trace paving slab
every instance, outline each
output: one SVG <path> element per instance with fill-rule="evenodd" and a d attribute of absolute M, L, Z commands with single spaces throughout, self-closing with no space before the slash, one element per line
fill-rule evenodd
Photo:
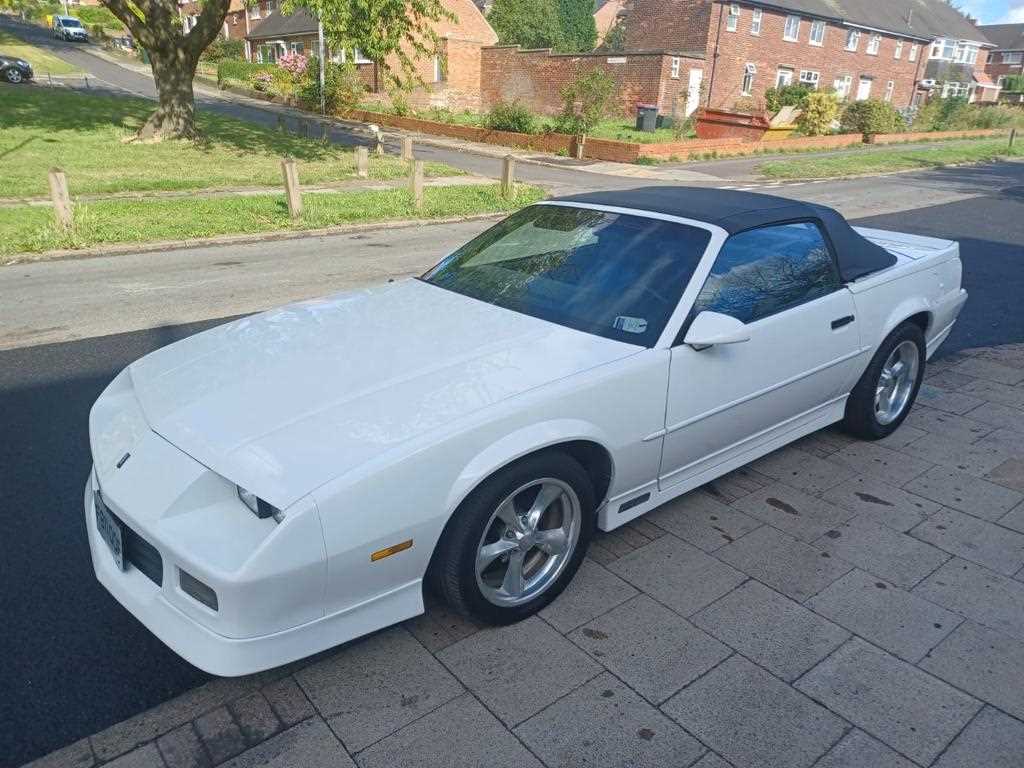
<path fill-rule="evenodd" d="M 1024 369 L 1012 366 L 987 358 L 975 356 L 961 362 L 949 370 L 952 372 L 1009 385 L 1014 385 L 1024 381 Z"/>
<path fill-rule="evenodd" d="M 610 674 L 605 673 L 556 702 L 515 729 L 515 733 L 548 768 L 576 768 L 580 766 L 627 766 L 633 768 L 659 768 L 670 765 L 687 766 L 703 754 L 706 748 L 676 724 Z"/>
<path fill-rule="evenodd" d="M 997 520 L 1001 526 L 1006 527 L 1018 532 L 1024 533 L 1024 503 L 1021 503 L 1001 517 Z"/>
<path fill-rule="evenodd" d="M 733 589 L 745 580 L 745 575 L 674 536 L 665 536 L 621 558 L 608 566 L 616 574 L 683 616 L 691 615 Z"/>
<path fill-rule="evenodd" d="M 955 557 L 913 589 L 914 594 L 952 610 L 981 624 L 1001 631 L 1024 641 L 1024 583 L 1001 575 L 974 563 Z"/>
<path fill-rule="evenodd" d="M 940 503 L 905 491 L 898 487 L 872 477 L 858 476 L 822 494 L 824 500 L 899 531 L 906 532 L 930 515 L 942 507 Z"/>
<path fill-rule="evenodd" d="M 847 469 L 838 469 L 827 461 L 804 451 L 791 447 L 786 447 L 752 463 L 751 468 L 763 474 L 781 481 L 792 487 L 807 491 L 812 494 L 818 494 L 854 476 L 857 472 Z"/>
<path fill-rule="evenodd" d="M 292 677 L 287 677 L 264 688 L 262 692 L 277 715 L 286 727 L 292 726 L 314 715 L 315 710 L 301 689 Z"/>
<path fill-rule="evenodd" d="M 949 553 L 982 565 L 1007 576 L 1013 576 L 1024 564 L 1024 535 L 1003 527 L 955 510 L 945 509 L 938 512 L 911 531 L 910 535 L 940 548 Z"/>
<path fill-rule="evenodd" d="M 960 388 L 961 396 L 984 401 L 990 401 L 1017 408 L 1024 408 L 1024 388 L 1017 387 L 981 379 L 977 379 Z"/>
<path fill-rule="evenodd" d="M 712 481 L 701 487 L 703 490 L 721 501 L 730 502 L 752 491 L 771 483 L 773 479 L 761 474 L 748 466 L 744 466 Z"/>
<path fill-rule="evenodd" d="M 951 557 L 937 548 L 866 518 L 857 517 L 826 533 L 815 545 L 829 553 L 898 586 L 909 587 L 919 582 Z"/>
<path fill-rule="evenodd" d="M 637 590 L 596 562 L 584 560 L 579 569 L 566 589 L 550 604 L 541 611 L 539 615 L 561 633 L 565 634 L 606 612 L 637 594 Z"/>
<path fill-rule="evenodd" d="M 769 526 L 764 526 L 720 550 L 717 556 L 752 577 L 798 602 L 802 602 L 818 592 L 851 569 L 851 565 L 827 552 L 799 541 Z"/>
<path fill-rule="evenodd" d="M 1020 458 L 1024 457 L 1024 432 L 1008 428 L 1000 428 L 986 436 L 986 442 L 988 445 L 1000 448 L 1013 458 Z"/>
<path fill-rule="evenodd" d="M 165 768 L 165 764 L 154 742 L 150 742 L 108 763 L 104 764 L 104 768 Z"/>
<path fill-rule="evenodd" d="M 930 383 L 926 382 L 920 387 L 917 402 L 928 407 L 959 415 L 963 415 L 984 403 L 986 398 L 959 391 L 959 387 L 954 391 L 938 387 Z"/>
<path fill-rule="evenodd" d="M 974 380 L 974 378 L 966 375 L 954 372 L 955 365 L 935 371 L 935 362 L 929 362 L 925 375 L 924 382 L 927 384 L 943 390 L 956 391 L 968 383 Z"/>
<path fill-rule="evenodd" d="M 211 764 L 206 752 L 192 723 L 188 723 L 162 736 L 156 741 L 157 747 L 163 758 L 168 768 L 208 768 Z"/>
<path fill-rule="evenodd" d="M 1014 457 L 1006 460 L 1001 464 L 994 468 L 985 475 L 986 478 L 994 482 L 1018 491 L 1024 491 L 1024 459 Z"/>
<path fill-rule="evenodd" d="M 248 750 L 222 766 L 222 768 L 354 768 L 355 765 L 340 743 L 321 718 L 312 718 L 281 732 L 276 736 Z"/>
<path fill-rule="evenodd" d="M 813 542 L 833 527 L 852 518 L 856 514 L 849 510 L 832 504 L 819 497 L 810 495 L 784 483 L 780 482 L 756 491 L 734 502 L 732 506 L 757 519 L 808 543 Z"/>
<path fill-rule="evenodd" d="M 647 596 L 642 594 L 569 635 L 570 639 L 649 701 L 659 704 L 730 655 L 731 649 Z"/>
<path fill-rule="evenodd" d="M 814 766 L 817 768 L 916 768 L 912 762 L 859 729 L 854 729 Z"/>
<path fill-rule="evenodd" d="M 905 490 L 944 505 L 986 520 L 996 520 L 1024 500 L 1024 495 L 1019 492 L 960 471 L 946 467 L 937 466 L 905 485 Z"/>
<path fill-rule="evenodd" d="M 603 669 L 582 651 L 536 616 L 516 624 L 485 630 L 442 650 L 437 656 L 487 708 L 510 727 L 518 724 L 600 673 Z"/>
<path fill-rule="evenodd" d="M 713 752 L 709 751 L 699 760 L 689 768 L 733 768 L 733 766 L 721 757 Z"/>
<path fill-rule="evenodd" d="M 923 765 L 931 763 L 954 738 L 981 707 L 981 703 L 962 692 L 858 638 L 854 638 L 798 681 L 796 687 L 905 756 Z"/>
<path fill-rule="evenodd" d="M 329 658 L 301 670 L 295 676 L 307 696 L 349 751 L 356 752 L 462 693 L 462 685 L 402 627 L 394 627 L 352 644 Z"/>
<path fill-rule="evenodd" d="M 937 762 L 934 768 L 1020 768 L 1024 758 L 1024 723 L 987 706 L 957 738 Z"/>
<path fill-rule="evenodd" d="M 48 754 L 33 761 L 22 768 L 92 768 L 96 763 L 88 737 L 80 740 Z"/>
<path fill-rule="evenodd" d="M 929 433 L 943 436 L 971 443 L 995 431 L 996 427 L 969 416 L 961 416 L 938 410 L 921 405 L 917 405 L 911 411 L 904 423 L 904 427 L 911 426 Z"/>
<path fill-rule="evenodd" d="M 688 731 L 739 768 L 805 768 L 812 765 L 842 737 L 847 727 L 843 720 L 750 661 L 735 654 L 702 678 L 689 686 L 667 702 L 661 709 Z"/>
<path fill-rule="evenodd" d="M 874 442 L 873 444 L 886 448 L 898 451 L 909 444 L 930 434 L 928 431 L 904 423 L 894 432 L 888 436 Z"/>
<path fill-rule="evenodd" d="M 246 743 L 250 745 L 259 743 L 269 738 L 281 729 L 281 725 L 266 699 L 260 692 L 255 692 L 230 703 L 229 708 L 238 724 Z"/>
<path fill-rule="evenodd" d="M 726 504 L 704 490 L 698 490 L 686 494 L 654 510 L 645 517 L 661 528 L 706 552 L 713 552 L 760 526 L 761 522 Z"/>
<path fill-rule="evenodd" d="M 967 620 L 921 661 L 921 667 L 982 700 L 999 708 L 1019 719 L 1024 720 L 1024 642 Z M 1024 751 L 1021 756 L 1024 765 Z"/>
<path fill-rule="evenodd" d="M 960 616 L 860 570 L 854 570 L 828 587 L 806 603 L 816 612 L 901 658 L 914 663 L 921 659 L 963 621 Z"/>
<path fill-rule="evenodd" d="M 751 580 L 695 615 L 692 620 L 701 628 L 783 679 L 790 682 L 797 678 L 846 641 L 850 635 L 843 629 L 757 581 Z"/>
<path fill-rule="evenodd" d="M 870 442 L 860 442 L 849 445 L 829 458 L 829 462 L 843 468 L 851 475 L 865 475 L 874 477 L 894 485 L 901 486 L 928 470 L 933 462 L 910 456 L 904 451 L 913 450 L 913 444 L 900 452 Z M 928 442 L 935 438 L 927 437 Z"/>
<path fill-rule="evenodd" d="M 242 752 L 246 746 L 245 740 L 238 726 L 227 707 L 221 707 L 199 717 L 195 721 L 195 727 L 206 749 L 215 765 L 225 761 Z"/>
<path fill-rule="evenodd" d="M 916 457 L 926 461 L 980 477 L 986 474 L 1010 457 L 1008 453 L 998 445 L 992 444 L 984 437 L 971 444 L 958 439 L 935 435 L 918 441 L 906 447 L 903 454 L 909 458 Z"/>
<path fill-rule="evenodd" d="M 1004 428 L 1013 430 L 1019 433 L 1024 433 L 1024 409 L 993 402 L 987 402 L 969 412 L 966 418 L 988 425 L 993 432 L 996 428 Z"/>

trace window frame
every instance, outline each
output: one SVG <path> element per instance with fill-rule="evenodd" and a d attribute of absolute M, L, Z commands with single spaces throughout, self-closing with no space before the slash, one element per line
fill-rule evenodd
<path fill-rule="evenodd" d="M 850 29 L 848 32 L 845 47 L 845 51 L 858 52 L 861 38 L 861 32 L 857 29 Z"/>
<path fill-rule="evenodd" d="M 844 100 L 849 99 L 852 92 L 853 79 L 853 75 L 840 75 L 835 78 L 833 85 L 833 89 L 838 93 L 841 94 L 841 99 Z M 841 83 L 841 87 L 836 87 L 836 83 Z"/>
<path fill-rule="evenodd" d="M 787 42 L 799 42 L 800 36 L 800 29 L 802 21 L 802 17 L 795 14 L 791 14 L 786 17 L 783 33 L 783 40 Z M 791 23 L 795 20 L 795 29 L 791 35 L 789 31 Z"/>
<path fill-rule="evenodd" d="M 752 10 L 751 15 L 751 21 L 750 34 L 754 36 L 760 36 L 763 25 L 763 9 L 757 8 Z"/>
<path fill-rule="evenodd" d="M 920 43 L 914 43 L 911 47 L 908 57 L 908 61 L 912 62 L 916 62 L 918 60 L 920 49 Z"/>
<path fill-rule="evenodd" d="M 865 51 L 866 55 L 878 56 L 881 48 L 882 36 L 878 33 L 869 35 L 868 43 Z"/>
<path fill-rule="evenodd" d="M 821 74 L 819 70 L 804 69 L 800 71 L 798 81 L 800 84 L 811 87 L 814 90 L 819 90 Z M 813 75 L 813 79 L 809 78 L 805 79 L 805 75 Z"/>
<path fill-rule="evenodd" d="M 741 9 L 738 3 L 730 3 L 728 9 L 726 20 L 726 32 L 737 32 L 741 16 Z"/>
<path fill-rule="evenodd" d="M 1001 55 L 1001 63 L 1011 65 L 1024 63 L 1024 52 L 1016 51 L 1004 51 Z"/>
<path fill-rule="evenodd" d="M 685 345 L 685 337 L 690 327 L 700 312 L 713 310 L 698 310 L 697 303 L 710 277 L 719 258 L 731 239 L 737 236 L 763 229 L 771 229 L 800 224 L 810 224 L 816 227 L 828 252 L 830 262 L 835 280 L 835 288 L 831 291 L 811 299 L 802 300 L 743 324 L 749 328 L 761 322 L 830 296 L 846 288 L 847 283 L 843 281 L 836 250 L 828 231 L 820 219 L 812 217 L 801 217 L 752 227 L 729 234 L 719 245 L 698 289 L 694 293 L 684 322 L 672 345 L 676 347 Z M 685 301 L 689 287 L 682 297 Z M 696 271 L 692 279 L 694 282 L 697 278 Z"/>
<path fill-rule="evenodd" d="M 672 57 L 670 61 L 670 79 L 680 79 L 681 63 L 681 57 Z"/>
<path fill-rule="evenodd" d="M 817 47 L 823 47 L 827 31 L 827 24 L 824 20 L 816 19 L 811 19 L 808 44 Z M 821 30 L 817 40 L 815 38 L 815 29 Z"/>
<path fill-rule="evenodd" d="M 905 44 L 903 40 L 897 40 L 895 46 L 894 55 L 894 59 L 901 60 L 904 47 Z"/>
<path fill-rule="evenodd" d="M 885 102 L 892 103 L 895 91 L 895 80 L 888 80 L 886 86 L 884 97 L 883 97 Z"/>
<path fill-rule="evenodd" d="M 753 93 L 754 83 L 757 73 L 757 68 L 755 63 L 747 62 L 744 67 L 743 77 L 741 81 L 741 95 L 750 97 Z M 747 84 L 749 77 L 749 86 Z"/>

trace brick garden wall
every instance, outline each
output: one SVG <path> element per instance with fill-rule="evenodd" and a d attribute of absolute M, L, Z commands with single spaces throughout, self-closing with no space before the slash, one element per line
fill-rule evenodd
<path fill-rule="evenodd" d="M 680 77 L 671 78 L 671 64 L 674 54 L 662 52 L 572 55 L 552 54 L 549 49 L 523 50 L 516 46 L 482 48 L 481 105 L 486 110 L 501 102 L 519 102 L 538 114 L 556 115 L 564 108 L 560 92 L 580 74 L 598 68 L 613 76 L 618 86 L 617 111 L 625 115 L 634 115 L 637 103 L 656 104 L 662 114 L 674 114 L 679 107 L 680 96 L 685 100 L 688 70 L 692 68 L 704 68 L 702 59 L 680 56 Z"/>

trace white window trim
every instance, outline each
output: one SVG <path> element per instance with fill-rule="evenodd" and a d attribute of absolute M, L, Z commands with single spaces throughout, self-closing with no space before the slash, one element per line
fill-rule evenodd
<path fill-rule="evenodd" d="M 671 64 L 670 77 L 673 79 L 679 79 L 680 77 L 681 61 L 680 57 L 671 57 Z"/>
<path fill-rule="evenodd" d="M 777 67 L 775 86 L 777 88 L 787 87 L 793 84 L 794 75 L 794 71 L 792 68 L 784 67 Z"/>
<path fill-rule="evenodd" d="M 861 75 L 858 80 L 858 86 L 855 97 L 855 101 L 863 101 L 870 100 L 874 85 L 874 78 Z M 862 94 L 864 82 L 869 84 L 867 90 Z"/>
<path fill-rule="evenodd" d="M 801 70 L 798 83 L 809 86 L 816 90 L 818 89 L 820 82 L 820 72 L 816 70 Z M 805 75 L 810 76 L 805 78 Z"/>
<path fill-rule="evenodd" d="M 763 9 L 753 9 L 751 16 L 751 22 L 750 35 L 759 36 L 761 32 L 763 21 Z"/>
<path fill-rule="evenodd" d="M 353 60 L 355 64 L 370 64 L 374 62 L 364 56 L 363 55 L 359 48 L 355 48 L 353 54 Z"/>
<path fill-rule="evenodd" d="M 916 62 L 918 58 L 920 49 L 920 44 L 914 43 L 911 47 L 908 58 L 909 62 Z"/>
<path fill-rule="evenodd" d="M 902 59 L 902 55 L 904 46 L 904 40 L 898 40 L 895 46 L 894 59 Z"/>
<path fill-rule="evenodd" d="M 808 41 L 811 46 L 821 47 L 824 45 L 825 37 L 827 33 L 827 24 L 822 20 L 812 20 L 810 26 L 809 38 Z M 820 29 L 820 38 L 816 41 L 814 33 L 816 28 Z"/>
<path fill-rule="evenodd" d="M 784 41 L 793 42 L 799 42 L 800 27 L 802 20 L 799 15 L 791 14 L 786 17 L 783 34 Z M 792 20 L 796 20 L 796 27 L 794 32 L 790 35 L 789 31 Z"/>
<path fill-rule="evenodd" d="M 848 99 L 852 91 L 852 87 L 853 79 L 851 75 L 844 75 L 836 78 L 833 84 L 834 90 L 844 99 Z"/>
<path fill-rule="evenodd" d="M 1002 52 L 1001 64 L 1019 64 L 1024 62 L 1024 52 Z"/>
<path fill-rule="evenodd" d="M 853 52 L 858 51 L 861 37 L 861 32 L 856 29 L 852 29 L 848 32 L 845 46 L 845 50 Z"/>
<path fill-rule="evenodd" d="M 869 38 L 868 44 L 866 48 L 866 55 L 878 56 L 880 49 L 882 40 L 882 36 L 878 34 L 871 34 Z"/>
<path fill-rule="evenodd" d="M 738 30 L 741 13 L 740 5 L 733 3 L 729 5 L 728 14 L 726 20 L 726 31 L 731 32 L 735 32 Z"/>
<path fill-rule="evenodd" d="M 743 78 L 741 82 L 741 94 L 744 96 L 750 96 L 753 94 L 754 82 L 757 72 L 756 64 L 749 62 L 745 64 Z"/>
<path fill-rule="evenodd" d="M 890 102 L 893 100 L 895 85 L 895 81 L 889 80 L 887 83 L 884 98 L 885 102 Z"/>

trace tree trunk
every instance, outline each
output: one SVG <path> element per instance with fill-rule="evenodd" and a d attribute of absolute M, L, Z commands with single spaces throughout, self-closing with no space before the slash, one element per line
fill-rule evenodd
<path fill-rule="evenodd" d="M 169 51 L 149 50 L 151 65 L 158 94 L 158 107 L 138 132 L 137 138 L 143 140 L 161 140 L 167 138 L 197 139 L 200 135 L 195 124 L 195 106 L 193 90 L 193 79 L 199 58 L 190 57 L 177 47 Z"/>

